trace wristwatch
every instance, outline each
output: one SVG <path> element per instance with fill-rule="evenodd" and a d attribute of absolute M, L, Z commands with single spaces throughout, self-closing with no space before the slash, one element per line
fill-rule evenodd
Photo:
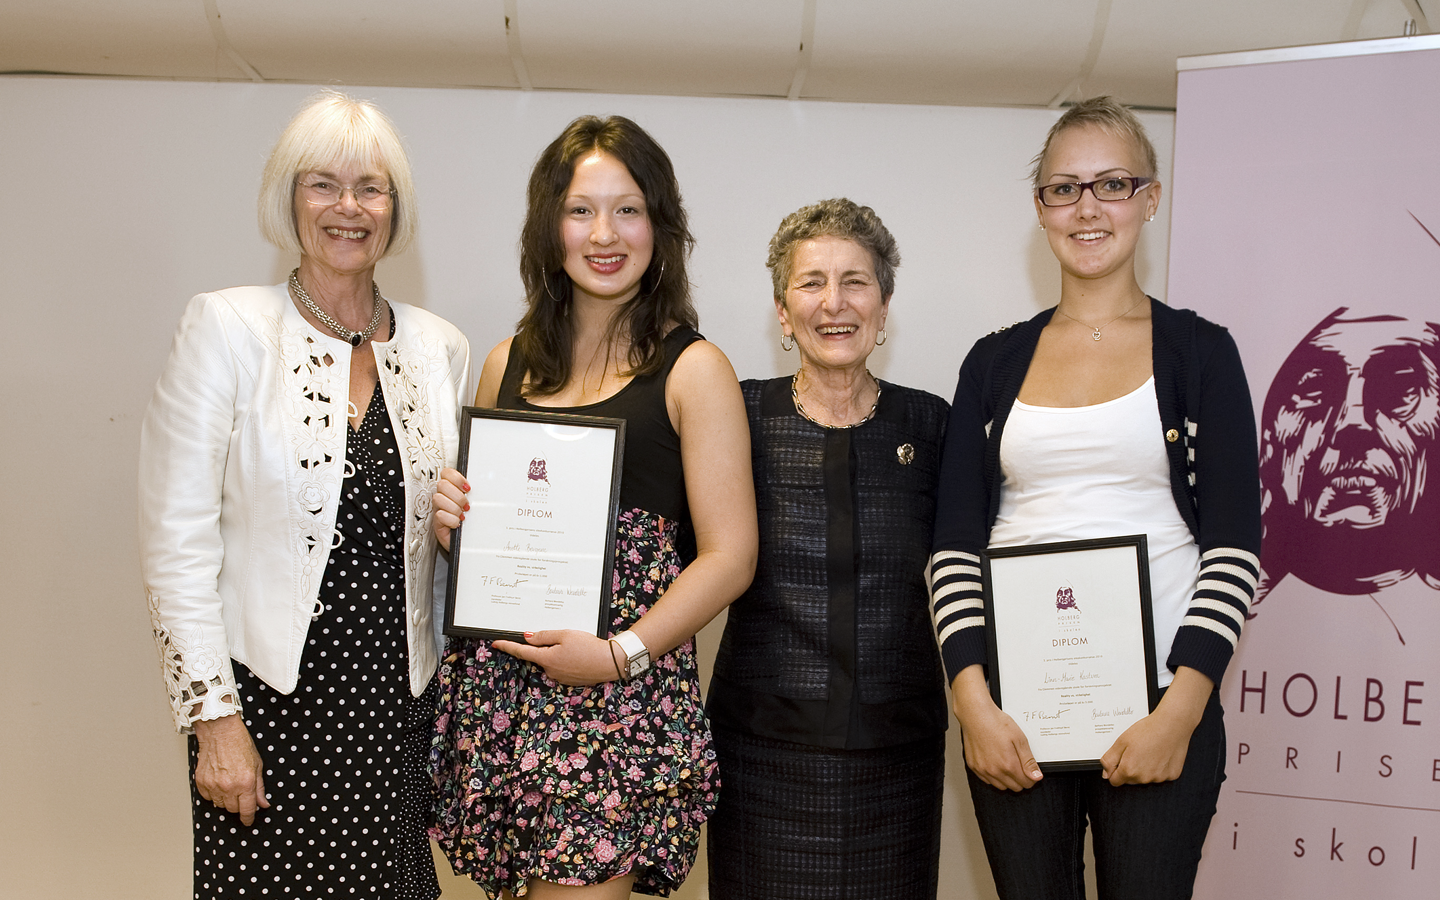
<path fill-rule="evenodd" d="M 642 639 L 631 631 L 627 630 L 614 635 L 613 640 L 618 644 L 625 656 L 625 679 L 630 680 L 644 673 L 650 667 L 651 663 L 649 652 Z"/>

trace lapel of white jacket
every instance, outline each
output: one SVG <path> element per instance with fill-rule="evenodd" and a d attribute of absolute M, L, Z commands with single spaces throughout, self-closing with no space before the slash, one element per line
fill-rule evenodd
<path fill-rule="evenodd" d="M 291 302 L 284 304 L 278 330 L 279 398 L 284 414 L 280 417 L 286 440 L 294 456 L 295 466 L 287 466 L 291 503 L 291 545 L 296 548 L 297 576 L 300 581 L 300 596 L 314 596 L 328 556 L 342 539 L 334 527 L 343 478 L 349 467 L 345 460 L 350 358 L 350 347 L 345 342 L 324 337 L 306 322 Z"/>
<path fill-rule="evenodd" d="M 432 395 L 432 386 L 447 383 L 446 372 L 434 371 L 444 359 L 437 346 L 418 346 L 422 339 L 409 325 L 407 308 L 391 304 L 396 318 L 396 335 L 391 341 L 374 343 L 382 389 L 402 460 L 407 516 L 405 549 L 407 576 L 418 578 L 430 569 L 421 562 L 431 549 L 426 538 L 430 532 L 431 497 L 445 462 L 443 441 Z"/>

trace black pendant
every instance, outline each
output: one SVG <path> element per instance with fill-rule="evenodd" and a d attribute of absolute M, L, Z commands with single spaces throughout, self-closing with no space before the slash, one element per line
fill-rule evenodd
<path fill-rule="evenodd" d="M 359 333 L 355 333 L 350 340 L 352 347 L 357 347 L 361 344 L 362 340 L 362 335 Z"/>

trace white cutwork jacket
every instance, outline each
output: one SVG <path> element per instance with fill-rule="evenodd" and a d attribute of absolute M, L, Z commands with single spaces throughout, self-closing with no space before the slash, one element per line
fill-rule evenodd
<path fill-rule="evenodd" d="M 194 721 L 213 719 L 241 711 L 230 659 L 238 660 L 282 694 L 293 691 L 329 552 L 340 540 L 334 527 L 344 474 L 351 345 L 312 327 L 295 308 L 284 286 L 241 287 L 195 296 L 181 319 L 142 426 L 139 481 L 139 516 L 142 574 L 176 726 L 186 732 Z M 410 686 L 418 697 L 438 665 L 432 620 L 435 593 L 436 543 L 431 526 L 431 497 L 441 470 L 456 463 L 460 406 L 464 405 L 469 365 L 468 342 L 455 326 L 415 306 L 392 303 L 396 332 L 390 341 L 373 343 L 381 386 L 402 460 L 406 509 L 404 556 Z"/>

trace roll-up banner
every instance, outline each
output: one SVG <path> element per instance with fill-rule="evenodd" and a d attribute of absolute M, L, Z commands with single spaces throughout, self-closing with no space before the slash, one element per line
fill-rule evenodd
<path fill-rule="evenodd" d="M 1180 59 L 1168 300 L 1229 327 L 1242 352 L 1258 418 L 1265 531 L 1261 593 L 1223 686 L 1228 742 L 1228 772 L 1196 885 L 1199 898 L 1427 898 L 1440 895 L 1440 36 L 1427 36 Z M 1200 410 L 1200 429 L 1224 417 L 1226 410 Z"/>

